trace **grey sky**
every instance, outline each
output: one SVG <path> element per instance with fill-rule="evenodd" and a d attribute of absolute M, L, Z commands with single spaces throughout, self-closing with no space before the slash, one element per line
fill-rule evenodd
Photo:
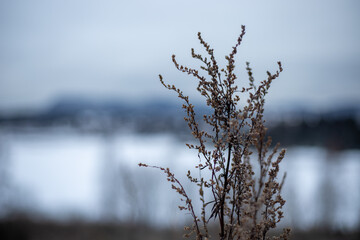
<path fill-rule="evenodd" d="M 266 75 L 265 70 L 275 70 L 277 60 L 282 60 L 285 70 L 280 79 L 274 84 L 269 97 L 269 102 L 276 106 L 294 104 L 320 108 L 330 108 L 335 105 L 360 102 L 360 2 L 356 0 L 291 1 L 287 0 L 236 1 L 182 0 L 123 1 L 119 0 L 64 0 L 60 1 L 36 0 L 29 1 L 13 0 L 0 1 L 0 111 L 30 109 L 47 106 L 55 99 L 62 96 L 92 97 L 98 99 L 118 99 L 141 102 L 148 99 L 174 97 L 159 85 L 157 75 L 161 72 L 168 82 L 175 83 L 187 93 L 193 95 L 194 81 L 177 72 L 171 62 L 171 54 L 176 54 L 179 62 L 193 66 L 198 64 L 190 58 L 190 47 L 202 52 L 196 35 L 199 30 L 214 49 L 220 63 L 224 62 L 222 57 L 230 51 L 239 33 L 241 25 L 246 25 L 246 34 L 238 55 L 237 62 L 239 76 L 244 77 L 245 61 L 251 61 L 257 80 L 262 80 Z"/>

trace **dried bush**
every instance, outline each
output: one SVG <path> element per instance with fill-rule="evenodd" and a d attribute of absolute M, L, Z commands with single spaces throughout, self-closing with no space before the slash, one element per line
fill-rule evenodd
<path fill-rule="evenodd" d="M 188 148 L 197 150 L 199 158 L 196 168 L 200 171 L 197 178 L 188 170 L 187 178 L 199 187 L 199 197 L 202 204 L 201 210 L 195 209 L 192 200 L 186 192 L 183 186 L 169 169 L 140 163 L 139 166 L 157 168 L 163 171 L 167 176 L 167 180 L 172 183 L 172 188 L 180 194 L 184 204 L 178 208 L 190 212 L 193 220 L 193 226 L 185 227 L 186 233 L 185 238 L 195 234 L 197 240 L 211 238 L 209 231 L 209 220 L 214 219 L 219 227 L 219 239 L 288 239 L 290 230 L 284 229 L 282 235 L 275 237 L 270 237 L 268 231 L 277 227 L 276 226 L 283 217 L 282 208 L 286 201 L 280 196 L 285 176 L 278 182 L 279 165 L 285 154 L 284 148 L 278 153 L 279 144 L 271 148 L 271 138 L 267 136 L 263 118 L 265 97 L 273 80 L 277 78 L 282 70 L 281 62 L 277 62 L 279 69 L 274 75 L 267 71 L 267 79 L 256 85 L 250 64 L 246 63 L 246 68 L 249 80 L 248 85 L 239 89 L 235 82 L 238 76 L 234 73 L 235 65 L 235 56 L 245 34 L 245 26 L 242 26 L 242 31 L 231 53 L 225 57 L 227 64 L 225 70 L 219 67 L 214 55 L 214 51 L 203 39 L 200 32 L 197 37 L 210 57 L 204 57 L 191 49 L 192 57 L 202 62 L 201 71 L 206 73 L 209 77 L 202 76 L 198 70 L 179 65 L 173 55 L 172 60 L 178 70 L 193 76 L 198 80 L 197 91 L 206 99 L 206 103 L 212 110 L 211 114 L 203 115 L 203 121 L 211 131 L 202 130 L 195 112 L 194 107 L 189 101 L 189 97 L 173 85 L 168 85 L 163 81 L 163 77 L 159 75 L 161 83 L 168 89 L 176 92 L 179 98 L 184 101 L 183 107 L 187 115 L 185 119 L 197 143 L 196 145 L 186 144 Z M 211 172 L 205 177 L 203 171 Z M 211 199 L 205 199 L 210 195 Z"/>

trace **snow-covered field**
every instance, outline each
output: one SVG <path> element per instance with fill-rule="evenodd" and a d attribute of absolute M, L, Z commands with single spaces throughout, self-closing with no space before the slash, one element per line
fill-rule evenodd
<path fill-rule="evenodd" d="M 187 149 L 186 145 L 171 134 L 141 135 L 129 133 L 103 134 L 82 134 L 64 129 L 55 129 L 51 131 L 35 132 L 16 132 L 4 131 L 0 133 L 0 173 L 3 179 L 0 183 L 0 203 L 1 215 L 13 207 L 42 213 L 51 218 L 65 219 L 73 217 L 82 217 L 94 220 L 115 219 L 126 221 L 142 221 L 160 226 L 172 226 L 185 223 L 187 216 L 176 207 L 179 203 L 177 195 L 170 188 L 163 175 L 155 169 L 146 169 L 137 167 L 139 162 L 170 167 L 182 181 L 187 191 L 195 195 L 198 189 L 188 184 L 185 174 L 197 161 L 197 154 Z M 338 152 L 331 152 L 315 147 L 293 147 L 288 149 L 286 157 L 281 167 L 288 173 L 283 193 L 287 201 L 284 224 L 304 228 L 309 228 L 323 224 L 343 229 L 354 229 L 360 225 L 360 150 L 353 150 Z"/>

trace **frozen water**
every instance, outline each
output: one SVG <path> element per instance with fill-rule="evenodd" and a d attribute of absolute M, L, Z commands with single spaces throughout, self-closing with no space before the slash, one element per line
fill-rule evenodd
<path fill-rule="evenodd" d="M 14 188 L 25 190 L 19 202 L 31 201 L 27 208 L 33 208 L 49 217 L 62 218 L 78 215 L 95 220 L 141 221 L 160 226 L 169 226 L 183 224 L 188 217 L 177 209 L 179 202 L 177 194 L 170 190 L 170 184 L 166 182 L 166 177 L 156 169 L 138 168 L 138 162 L 169 167 L 183 183 L 189 194 L 196 195 L 198 190 L 188 183 L 185 176 L 188 168 L 197 173 L 193 166 L 198 160 L 196 151 L 190 151 L 176 136 L 168 134 L 139 135 L 130 133 L 104 134 L 82 134 L 70 131 L 61 132 L 38 132 L 34 133 L 12 132 L 3 132 L 0 137 L 1 163 L 8 173 L 7 177 Z M 319 147 L 294 147 L 288 149 L 285 159 L 280 168 L 288 172 L 283 194 L 287 200 L 284 224 L 305 228 L 309 228 L 318 225 L 326 225 L 330 227 L 355 229 L 359 224 L 360 208 L 360 151 L 354 150 L 339 152 L 329 152 Z"/>

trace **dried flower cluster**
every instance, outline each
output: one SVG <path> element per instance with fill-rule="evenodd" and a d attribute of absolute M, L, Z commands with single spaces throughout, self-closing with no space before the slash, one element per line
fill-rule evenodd
<path fill-rule="evenodd" d="M 141 166 L 158 168 L 167 174 L 167 180 L 171 182 L 173 187 L 182 197 L 184 205 L 178 207 L 182 210 L 189 211 L 193 219 L 193 227 L 184 227 L 187 231 L 186 238 L 195 233 L 197 240 L 211 238 L 209 231 L 209 220 L 214 219 L 219 227 L 219 239 L 288 239 L 290 230 L 285 228 L 282 235 L 273 238 L 268 235 L 269 230 L 274 229 L 283 217 L 282 208 L 286 202 L 280 195 L 285 176 L 278 182 L 279 165 L 285 154 L 284 148 L 278 153 L 278 144 L 271 149 L 271 138 L 266 136 L 266 130 L 263 117 L 265 97 L 273 80 L 277 78 L 282 70 L 281 62 L 278 62 L 279 70 L 274 74 L 267 72 L 268 78 L 256 86 L 250 64 L 246 63 L 249 80 L 248 86 L 240 89 L 235 84 L 237 77 L 234 72 L 235 66 L 235 56 L 245 34 L 245 26 L 242 26 L 242 31 L 231 53 L 226 57 L 227 65 L 225 69 L 219 67 L 214 55 L 214 51 L 203 39 L 199 32 L 198 38 L 209 56 L 208 58 L 196 53 L 191 49 L 192 57 L 202 62 L 201 71 L 207 73 L 207 77 L 202 76 L 198 70 L 179 65 L 173 55 L 172 60 L 178 70 L 193 76 L 198 80 L 197 91 L 206 98 L 206 103 L 212 110 L 212 114 L 202 116 L 205 123 L 211 131 L 205 131 L 201 129 L 193 106 L 186 95 L 179 89 L 174 86 L 165 84 L 161 75 L 159 76 L 162 84 L 168 89 L 176 92 L 183 101 L 187 116 L 185 120 L 198 144 L 186 144 L 189 148 L 198 150 L 199 161 L 196 167 L 199 169 L 199 177 L 195 177 L 188 170 L 187 178 L 199 187 L 199 198 L 203 206 L 197 215 L 192 202 L 182 185 L 168 168 L 138 164 Z M 209 171 L 208 178 L 204 178 L 203 171 Z M 246 97 L 245 102 L 240 95 Z"/>

